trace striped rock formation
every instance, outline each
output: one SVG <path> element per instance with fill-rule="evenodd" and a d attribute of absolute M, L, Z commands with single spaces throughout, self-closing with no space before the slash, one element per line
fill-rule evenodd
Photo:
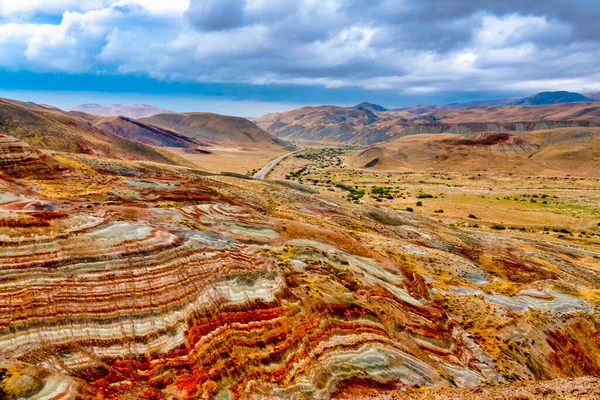
<path fill-rule="evenodd" d="M 163 171 L 151 179 L 116 177 L 102 190 L 77 191 L 67 202 L 63 191 L 59 201 L 41 188 L 35 195 L 30 190 L 46 183 L 32 180 L 21 190 L 0 182 L 0 398 L 53 399 L 86 398 L 158 398 L 173 399 L 218 398 L 328 399 L 337 394 L 394 389 L 456 385 L 466 387 L 506 380 L 507 367 L 526 375 L 527 363 L 508 350 L 504 359 L 495 340 L 520 340 L 534 335 L 541 345 L 531 357 L 534 363 L 550 360 L 547 367 L 533 366 L 531 376 L 576 375 L 598 371 L 598 323 L 594 303 L 546 288 L 545 282 L 568 278 L 578 261 L 531 248 L 542 258 L 554 257 L 552 274 L 541 271 L 545 268 L 507 250 L 511 246 L 472 237 L 462 240 L 466 236 L 415 216 L 394 214 L 396 224 L 382 225 L 369 216 L 289 189 L 228 178 L 230 183 Z M 511 273 L 518 273 L 516 264 L 534 278 L 516 297 L 492 298 L 459 287 L 475 288 L 493 279 L 505 279 L 499 270 L 489 270 L 471 260 L 475 247 L 515 258 Z M 485 306 L 504 326 L 491 329 L 499 335 L 491 339 L 472 335 L 467 316 L 449 306 L 454 302 Z M 436 285 L 442 266 L 463 286 Z M 548 312 L 547 323 L 532 322 L 523 316 L 532 312 Z M 359 241 L 346 233 L 350 226 L 362 225 L 365 234 Z M 568 296 L 571 306 L 558 306 Z"/>

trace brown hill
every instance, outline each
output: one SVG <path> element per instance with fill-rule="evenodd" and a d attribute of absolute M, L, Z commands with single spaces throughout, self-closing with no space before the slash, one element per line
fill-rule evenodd
<path fill-rule="evenodd" d="M 322 106 L 318 107 L 306 107 L 286 112 L 267 114 L 255 120 L 260 127 L 277 136 L 288 139 L 351 143 L 356 144 L 370 144 L 386 140 L 390 138 L 389 128 L 385 125 L 378 124 L 394 119 L 396 124 L 406 123 L 401 116 L 393 116 L 383 112 L 379 112 L 373 107 L 360 106 L 354 107 Z"/>
<path fill-rule="evenodd" d="M 175 164 L 179 162 L 176 157 L 159 151 L 140 143 L 107 133 L 78 118 L 74 118 L 60 111 L 31 103 L 23 103 L 5 100 L 0 100 L 0 133 L 18 138 L 39 149 L 86 154 L 116 159 L 129 160 L 144 160 L 164 163 Z"/>
<path fill-rule="evenodd" d="M 473 171 L 500 171 L 513 173 L 562 174 L 595 175 L 600 168 L 600 128 L 564 128 L 558 129 L 516 133 L 494 132 L 461 135 L 451 134 L 438 134 L 410 135 L 379 146 L 374 146 L 359 153 L 352 161 L 353 166 L 383 170 L 406 170 Z"/>
<path fill-rule="evenodd" d="M 150 125 L 125 117 L 108 117 L 99 119 L 94 122 L 94 126 L 106 132 L 114 135 L 150 145 L 157 146 L 185 148 L 194 148 L 202 144 L 194 139 L 170 130 Z"/>
<path fill-rule="evenodd" d="M 98 104 L 82 104 L 71 109 L 68 111 L 79 111 L 94 115 L 106 117 L 113 116 L 123 116 L 135 119 L 142 118 L 164 113 L 173 113 L 173 111 L 144 104 L 136 104 L 130 105 L 116 104 L 105 106 Z"/>
<path fill-rule="evenodd" d="M 200 141 L 208 141 L 230 145 L 232 144 L 242 146 L 274 146 L 279 147 L 286 146 L 287 143 L 274 137 L 260 128 L 250 121 L 244 118 L 220 115 L 209 113 L 185 113 L 181 114 L 160 114 L 149 118 L 139 119 L 140 122 L 176 132 L 189 138 Z"/>

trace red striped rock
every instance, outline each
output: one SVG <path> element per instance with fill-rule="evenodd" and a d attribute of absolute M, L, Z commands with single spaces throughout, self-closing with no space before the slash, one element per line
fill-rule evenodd
<path fill-rule="evenodd" d="M 465 285 L 476 285 L 457 269 L 469 269 L 484 281 L 492 276 L 465 255 L 476 251 L 454 232 L 414 215 L 394 215 L 401 223 L 390 229 L 351 209 L 328 213 L 322 202 L 290 189 L 264 192 L 265 184 L 238 182 L 228 185 L 207 179 L 161 172 L 164 176 L 145 179 L 117 178 L 104 190 L 91 191 L 87 198 L 78 192 L 70 201 L 58 201 L 33 192 L 36 180 L 22 182 L 23 187 L 0 185 L 0 221 L 15 220 L 0 226 L 0 398 L 212 398 L 308 398 L 327 399 L 336 393 L 353 393 L 359 388 L 374 391 L 412 387 L 475 386 L 487 381 L 500 382 L 507 365 L 527 371 L 527 363 L 515 351 L 502 358 L 486 340 L 516 340 L 534 331 L 540 344 L 530 358 L 539 363 L 552 359 L 552 365 L 539 367 L 538 374 L 569 374 L 578 359 L 581 369 L 591 373 L 599 365 L 593 353 L 600 350 L 592 341 L 598 331 L 598 318 L 580 308 L 569 323 L 550 313 L 545 323 L 523 317 L 526 313 L 466 291 L 456 291 L 436 283 L 440 267 Z M 472 334 L 467 306 L 482 307 L 507 325 L 496 328 L 501 336 L 477 337 Z M 520 260 L 507 249 L 524 246 L 544 259 L 545 252 L 524 244 L 485 243 L 472 236 L 469 242 Z M 569 283 L 567 271 L 577 263 L 567 257 L 554 263 L 555 273 Z M 536 294 L 528 307 L 541 310 L 540 302 L 549 292 L 540 285 L 539 289 L 522 292 Z M 346 235 L 348 228 L 361 223 L 366 233 L 358 240 Z M 319 210 L 317 214 L 296 209 L 295 202 L 310 202 L 302 209 Z M 579 339 L 576 343 L 566 343 L 564 331 Z M 576 355 L 587 347 L 587 358 Z M 569 345 L 569 354 L 558 353 Z"/>

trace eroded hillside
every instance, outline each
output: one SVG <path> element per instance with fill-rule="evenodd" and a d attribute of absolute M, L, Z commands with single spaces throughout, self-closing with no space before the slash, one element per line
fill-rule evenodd
<path fill-rule="evenodd" d="M 60 154 L 60 162 L 69 167 L 35 173 L 36 160 L 26 176 L 12 175 L 0 178 L 0 345 L 2 351 L 0 393 L 9 398 L 328 398 L 378 395 L 390 390 L 496 385 L 512 382 L 600 374 L 600 339 L 598 254 L 495 233 L 483 235 L 446 225 L 418 214 L 338 200 L 309 193 L 300 186 L 208 175 L 192 169 L 133 161 L 103 160 L 84 154 Z M 21 145 L 0 153 L 3 161 L 23 152 Z"/>

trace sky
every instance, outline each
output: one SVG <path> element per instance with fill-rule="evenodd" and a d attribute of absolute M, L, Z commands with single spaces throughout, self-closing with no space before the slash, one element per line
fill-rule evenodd
<path fill-rule="evenodd" d="M 600 34 L 596 24 L 600 17 L 600 0 L 201 0 L 0 0 L 0 96 L 69 107 L 84 103 L 146 103 L 178 111 L 209 111 L 232 115 L 252 116 L 304 106 L 325 104 L 352 105 L 367 101 L 391 107 L 525 96 L 542 91 L 561 90 L 583 92 L 600 91 Z"/>

